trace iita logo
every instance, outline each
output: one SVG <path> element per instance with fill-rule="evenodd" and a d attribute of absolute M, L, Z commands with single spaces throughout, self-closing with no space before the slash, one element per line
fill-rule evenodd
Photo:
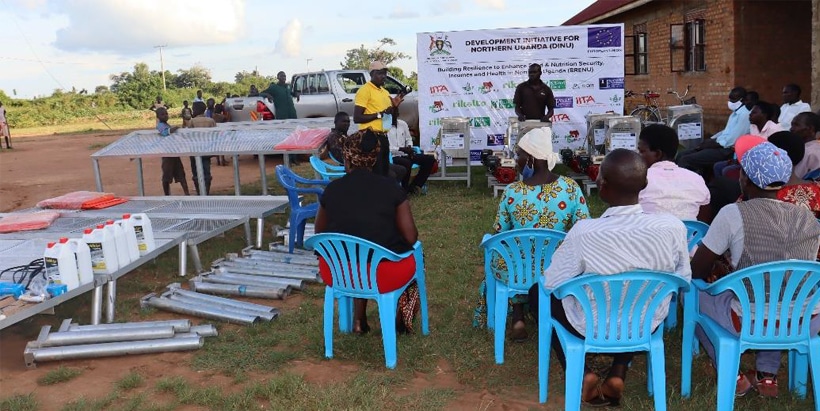
<path fill-rule="evenodd" d="M 496 91 L 493 86 L 493 82 L 487 81 L 482 83 L 482 85 L 479 89 L 482 94 L 486 94 L 491 92 Z"/>
<path fill-rule="evenodd" d="M 491 107 L 494 109 L 514 109 L 515 107 L 514 103 L 512 99 L 498 99 L 500 100 L 495 100 L 491 102 Z"/>
<path fill-rule="evenodd" d="M 442 33 L 437 33 L 434 35 L 430 35 L 430 41 L 431 41 L 429 46 L 430 56 L 435 56 L 444 55 L 448 56 L 451 54 L 452 44 L 448 40 L 448 36 Z"/>
<path fill-rule="evenodd" d="M 552 117 L 551 121 L 555 123 L 562 122 L 570 122 L 571 120 L 569 115 L 565 113 L 555 113 Z"/>
<path fill-rule="evenodd" d="M 464 90 L 464 94 L 469 95 L 473 94 L 474 89 L 475 91 L 475 87 L 473 87 L 471 83 L 467 83 L 466 85 L 462 87 L 462 90 Z"/>
<path fill-rule="evenodd" d="M 432 113 L 437 113 L 446 110 L 443 101 L 434 101 L 432 105 L 428 107 Z"/>

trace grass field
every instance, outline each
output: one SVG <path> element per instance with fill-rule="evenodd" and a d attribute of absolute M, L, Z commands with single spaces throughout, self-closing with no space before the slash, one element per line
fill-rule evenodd
<path fill-rule="evenodd" d="M 329 384 L 314 384 L 287 370 L 294 360 L 325 363 L 322 335 L 323 286 L 314 285 L 305 290 L 299 306 L 285 309 L 277 321 L 246 327 L 218 324 L 221 336 L 207 340 L 204 348 L 196 352 L 189 366 L 194 369 L 219 373 L 229 377 L 235 387 L 197 386 L 179 376 L 150 381 L 138 373 L 123 374 L 122 379 L 96 398 L 78 398 L 65 405 L 64 410 L 166 410 L 183 409 L 244 410 L 253 408 L 310 410 L 319 409 L 464 409 L 457 399 L 466 392 L 490 392 L 504 400 L 532 401 L 533 408 L 538 403 L 535 329 L 529 320 L 531 339 L 523 344 L 506 343 L 505 365 L 494 365 L 492 333 L 472 327 L 472 316 L 478 295 L 477 288 L 483 276 L 482 253 L 478 245 L 483 234 L 490 230 L 498 203 L 490 194 L 482 168 L 476 167 L 471 189 L 462 182 L 431 182 L 428 195 L 413 198 L 411 204 L 425 252 L 430 310 L 431 334 L 398 337 L 398 367 L 393 371 L 385 370 L 381 339 L 377 331 L 363 337 L 335 333 L 333 364 L 356 367 L 351 376 Z M 665 336 L 669 410 L 715 410 L 715 376 L 706 358 L 695 359 L 693 397 L 682 400 L 679 394 L 680 372 L 680 331 L 673 331 Z M 118 321 L 151 319 L 155 311 L 139 309 L 138 298 L 176 281 L 177 253 L 167 253 L 152 264 L 147 265 L 119 281 Z M 646 393 L 646 357 L 638 354 L 630 372 L 622 408 L 626 410 L 652 410 L 652 400 Z M 798 400 L 785 392 L 785 366 L 781 378 L 781 397 L 776 400 L 762 400 L 753 395 L 736 400 L 736 409 L 814 410 L 814 399 Z M 241 228 L 199 246 L 204 263 L 244 247 Z M 59 306 L 53 318 L 30 320 L 26 330 L 34 340 L 42 322 L 57 325 L 62 317 L 86 318 L 89 299 L 83 297 Z M 414 378 L 434 376 L 443 365 L 453 370 L 462 390 L 433 386 L 402 395 L 402 391 Z M 37 393 L 0 399 L 0 410 L 37 410 Z M 563 398 L 563 372 L 553 359 L 550 378 L 550 402 Z M 53 370 L 41 384 L 58 384 L 72 378 L 82 378 L 70 365 Z M 594 193 L 588 200 L 594 216 L 600 215 L 605 207 Z M 296 171 L 305 176 L 312 174 L 306 164 L 296 167 Z M 272 217 L 267 226 L 285 223 L 282 215 Z M 373 303 L 368 314 L 375 325 L 378 313 Z M 476 408 L 508 409 L 506 405 L 496 403 Z M 601 356 L 589 359 L 594 368 L 605 361 Z M 259 186 L 245 186 L 242 192 L 259 193 Z M 548 409 L 563 409 L 561 403 Z"/>

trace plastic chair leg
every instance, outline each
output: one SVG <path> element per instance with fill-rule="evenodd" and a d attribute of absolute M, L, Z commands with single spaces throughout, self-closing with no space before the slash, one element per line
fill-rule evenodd
<path fill-rule="evenodd" d="M 788 358 L 789 360 L 789 380 L 788 387 L 790 391 L 795 393 L 799 398 L 804 399 L 806 398 L 808 379 L 809 358 L 808 355 L 802 354 L 790 349 Z"/>
<path fill-rule="evenodd" d="M 297 234 L 296 225 L 296 221 L 292 218 L 290 222 L 289 220 L 289 236 L 288 240 L 289 253 L 293 254 L 296 241 L 296 232 Z"/>
<path fill-rule="evenodd" d="M 487 328 L 492 331 L 495 327 L 495 303 L 496 283 L 497 281 L 493 275 L 489 273 L 485 273 L 485 302 L 487 313 Z"/>
<path fill-rule="evenodd" d="M 691 388 L 692 366 L 694 354 L 693 345 L 697 345 L 694 333 L 695 324 L 692 322 L 687 323 L 685 319 L 683 326 L 681 360 L 681 397 L 685 398 L 689 398 L 691 394 Z"/>
<path fill-rule="evenodd" d="M 422 330 L 422 335 L 429 335 L 429 328 L 428 305 L 426 285 L 426 279 L 425 274 L 423 268 L 422 268 L 416 278 L 417 285 L 419 289 L 420 305 L 421 322 Z"/>
<path fill-rule="evenodd" d="M 507 288 L 502 284 L 497 284 L 494 296 L 495 319 L 494 322 L 494 347 L 496 364 L 504 364 L 504 343 L 506 327 L 506 322 L 508 302 L 507 303 L 508 297 Z"/>
<path fill-rule="evenodd" d="M 810 343 L 808 359 L 809 363 L 809 369 L 811 374 L 815 407 L 816 411 L 820 410 L 820 339 L 814 338 Z"/>
<path fill-rule="evenodd" d="M 566 344 L 564 348 L 565 349 L 567 365 L 566 371 L 565 390 L 565 410 L 577 410 L 581 409 L 581 393 L 583 385 L 584 371 L 584 359 L 585 355 L 580 346 Z"/>
<path fill-rule="evenodd" d="M 664 326 L 665 330 L 670 330 L 675 328 L 677 324 L 677 309 L 678 305 L 677 302 L 678 298 L 677 295 L 673 295 L 669 305 L 669 309 L 668 314 L 664 322 Z"/>
<path fill-rule="evenodd" d="M 385 355 L 386 367 L 390 369 L 394 369 L 397 363 L 396 320 L 396 315 L 397 293 L 381 294 L 378 301 L 379 314 Z"/>
<path fill-rule="evenodd" d="M 353 318 L 353 298 L 344 296 L 340 296 L 337 300 L 338 301 L 339 317 L 339 328 L 342 333 L 348 333 L 352 332 Z"/>
<path fill-rule="evenodd" d="M 551 319 L 549 308 L 541 308 L 544 307 L 549 307 L 550 301 L 542 296 L 539 300 L 538 335 L 538 369 L 539 391 L 539 403 L 546 403 L 548 396 L 548 381 L 550 358 L 551 338 L 552 334 Z"/>
<path fill-rule="evenodd" d="M 658 343 L 652 343 L 653 347 L 650 349 L 649 358 L 651 374 L 651 378 L 650 382 L 654 392 L 654 403 L 656 411 L 666 411 L 666 391 L 665 368 L 665 362 L 663 342 L 659 341 Z"/>
<path fill-rule="evenodd" d="M 323 326 L 325 349 L 325 358 L 333 358 L 333 325 L 334 303 L 334 293 L 332 287 L 326 287 L 325 296 L 323 318 Z M 340 308 L 340 316 L 342 310 Z"/>
<path fill-rule="evenodd" d="M 717 361 L 717 411 L 732 411 L 734 406 L 736 381 L 740 364 L 740 356 L 739 347 L 729 342 L 719 341 L 715 345 Z"/>

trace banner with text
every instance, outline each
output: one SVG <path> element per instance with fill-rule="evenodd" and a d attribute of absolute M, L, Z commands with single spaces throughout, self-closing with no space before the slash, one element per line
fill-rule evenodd
<path fill-rule="evenodd" d="M 527 79 L 528 65 L 535 63 L 542 65 L 542 80 L 552 89 L 557 101 L 552 120 L 554 133 L 553 142 L 555 151 L 565 148 L 581 149 L 586 137 L 586 114 L 612 112 L 623 115 L 624 81 L 624 35 L 622 24 L 603 25 L 520 28 L 449 32 L 417 33 L 419 113 L 422 150 L 435 150 L 433 139 L 439 131 L 441 117 L 471 117 L 472 135 L 470 143 L 472 162 L 478 162 L 481 149 L 501 149 L 510 117 L 515 117 L 513 99 L 516 86 Z"/>

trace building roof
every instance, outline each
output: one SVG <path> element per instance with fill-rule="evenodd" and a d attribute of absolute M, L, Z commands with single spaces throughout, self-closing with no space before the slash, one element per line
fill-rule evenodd
<path fill-rule="evenodd" d="M 625 6 L 629 6 L 633 3 L 640 3 L 634 6 L 637 6 L 648 1 L 634 0 L 598 0 L 562 24 L 564 25 L 573 25 L 594 22 L 596 18 L 600 17 L 606 14 L 617 10 Z"/>

